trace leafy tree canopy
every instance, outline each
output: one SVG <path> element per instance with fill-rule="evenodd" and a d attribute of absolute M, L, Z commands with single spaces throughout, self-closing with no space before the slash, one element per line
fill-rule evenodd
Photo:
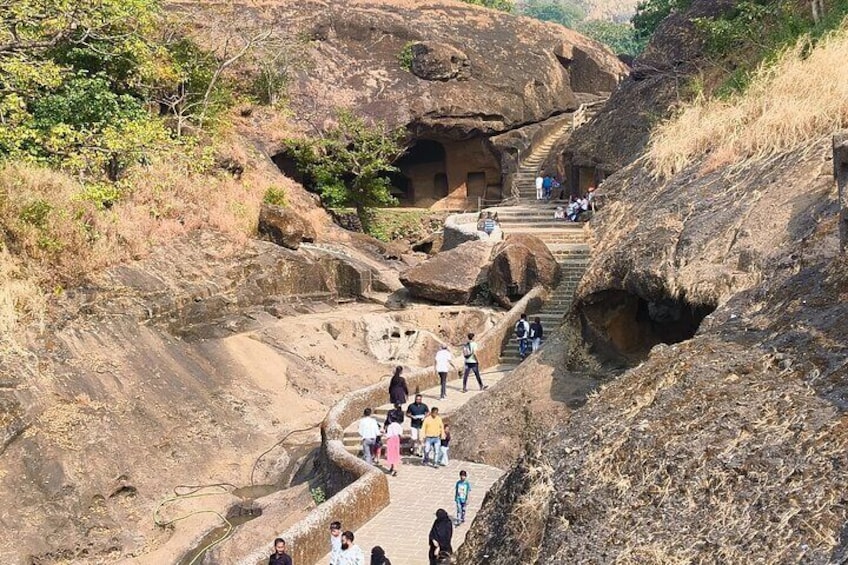
<path fill-rule="evenodd" d="M 388 174 L 398 170 L 393 164 L 405 151 L 403 140 L 405 136 L 403 130 L 389 130 L 382 124 L 371 125 L 349 111 L 343 110 L 338 113 L 336 125 L 324 132 L 321 137 L 308 139 L 290 140 L 287 144 L 303 170 L 314 179 L 325 205 L 354 207 L 364 228 L 368 231 L 371 218 L 371 210 L 376 207 L 392 205 L 398 203 L 390 193 L 391 185 Z"/>
<path fill-rule="evenodd" d="M 637 38 L 647 40 L 653 33 L 659 25 L 670 13 L 687 8 L 691 4 L 691 0 L 642 0 L 637 5 L 636 12 L 632 19 Z"/>
<path fill-rule="evenodd" d="M 585 35 L 608 46 L 617 54 L 623 54 L 635 56 L 641 52 L 645 44 L 645 40 L 638 38 L 633 26 L 626 23 L 617 23 L 599 20 L 588 20 L 577 25 L 576 29 Z"/>
<path fill-rule="evenodd" d="M 582 7 L 576 4 L 554 0 L 529 0 L 525 5 L 523 12 L 524 15 L 540 20 L 554 22 L 573 29 L 585 18 L 586 14 Z"/>

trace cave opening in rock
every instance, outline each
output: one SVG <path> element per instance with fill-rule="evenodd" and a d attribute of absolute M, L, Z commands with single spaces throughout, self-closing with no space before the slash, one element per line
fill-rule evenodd
<path fill-rule="evenodd" d="M 627 362 L 637 362 L 645 358 L 652 347 L 660 343 L 672 344 L 688 340 L 694 336 L 704 318 L 715 310 L 715 304 L 690 303 L 686 298 L 665 296 L 657 299 L 647 300 L 636 294 L 621 290 L 607 290 L 590 295 L 580 307 L 580 311 L 584 337 L 603 358 Z"/>
<path fill-rule="evenodd" d="M 394 163 L 401 171 L 391 177 L 393 187 L 392 192 L 402 205 L 414 206 L 421 201 L 434 201 L 447 196 L 447 178 L 446 153 L 444 145 L 438 141 L 427 139 L 417 139 L 412 142 L 406 153 Z"/>

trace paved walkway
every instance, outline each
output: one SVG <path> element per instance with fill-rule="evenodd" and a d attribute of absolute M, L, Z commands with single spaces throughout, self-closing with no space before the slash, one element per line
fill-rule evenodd
<path fill-rule="evenodd" d="M 472 488 L 467 509 L 466 523 L 454 529 L 453 546 L 456 551 L 464 540 L 466 532 L 481 506 L 486 493 L 503 473 L 500 469 L 480 464 L 451 460 L 448 466 L 436 468 L 421 465 L 419 457 L 403 457 L 403 464 L 396 477 L 389 477 L 391 504 L 355 532 L 355 541 L 366 554 L 366 563 L 370 562 L 370 549 L 377 544 L 383 547 L 389 559 L 396 565 L 428 565 L 428 537 L 437 509 L 444 508 L 453 519 L 455 514 L 454 485 L 458 479 L 460 470 L 466 470 Z M 447 399 L 439 401 L 439 388 L 435 387 L 421 392 L 426 404 L 438 406 L 443 415 L 447 415 L 479 393 L 472 375 L 473 384 L 469 383 L 469 393 L 461 393 L 461 380 L 449 381 Z M 482 377 L 486 385 L 496 384 L 511 368 L 499 367 L 485 372 Z M 318 564 L 325 565 L 329 562 L 329 553 Z M 451 430 L 455 437 L 459 430 Z"/>

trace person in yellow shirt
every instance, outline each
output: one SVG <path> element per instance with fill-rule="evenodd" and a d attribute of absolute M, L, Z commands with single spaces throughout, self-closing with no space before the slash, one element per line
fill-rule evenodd
<path fill-rule="evenodd" d="M 438 458 L 441 442 L 445 435 L 444 424 L 437 407 L 433 407 L 429 415 L 423 420 L 422 433 L 425 439 L 424 455 L 422 463 L 426 465 L 429 458 L 434 469 L 438 467 Z"/>

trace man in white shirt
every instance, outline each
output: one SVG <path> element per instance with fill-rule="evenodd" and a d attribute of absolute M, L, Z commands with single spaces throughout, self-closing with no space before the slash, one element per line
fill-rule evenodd
<path fill-rule="evenodd" d="M 537 176 L 535 180 L 536 196 L 536 200 L 543 200 L 543 186 L 544 180 L 542 176 Z"/>
<path fill-rule="evenodd" d="M 373 464 L 372 451 L 380 432 L 379 425 L 375 419 L 371 416 L 372 412 L 371 408 L 365 408 L 363 417 L 360 421 L 358 431 L 361 438 L 362 448 L 365 461 L 369 464 Z"/>
<path fill-rule="evenodd" d="M 341 545 L 342 549 L 340 556 L 339 565 L 366 565 L 364 553 L 359 546 L 354 544 L 354 534 L 350 531 L 345 531 L 341 537 L 342 541 Z"/>
<path fill-rule="evenodd" d="M 442 344 L 435 356 L 435 370 L 440 377 L 441 387 L 441 392 L 440 399 L 446 399 L 446 386 L 447 376 L 450 369 L 458 370 L 453 361 L 453 357 L 449 350 L 447 345 Z"/>

